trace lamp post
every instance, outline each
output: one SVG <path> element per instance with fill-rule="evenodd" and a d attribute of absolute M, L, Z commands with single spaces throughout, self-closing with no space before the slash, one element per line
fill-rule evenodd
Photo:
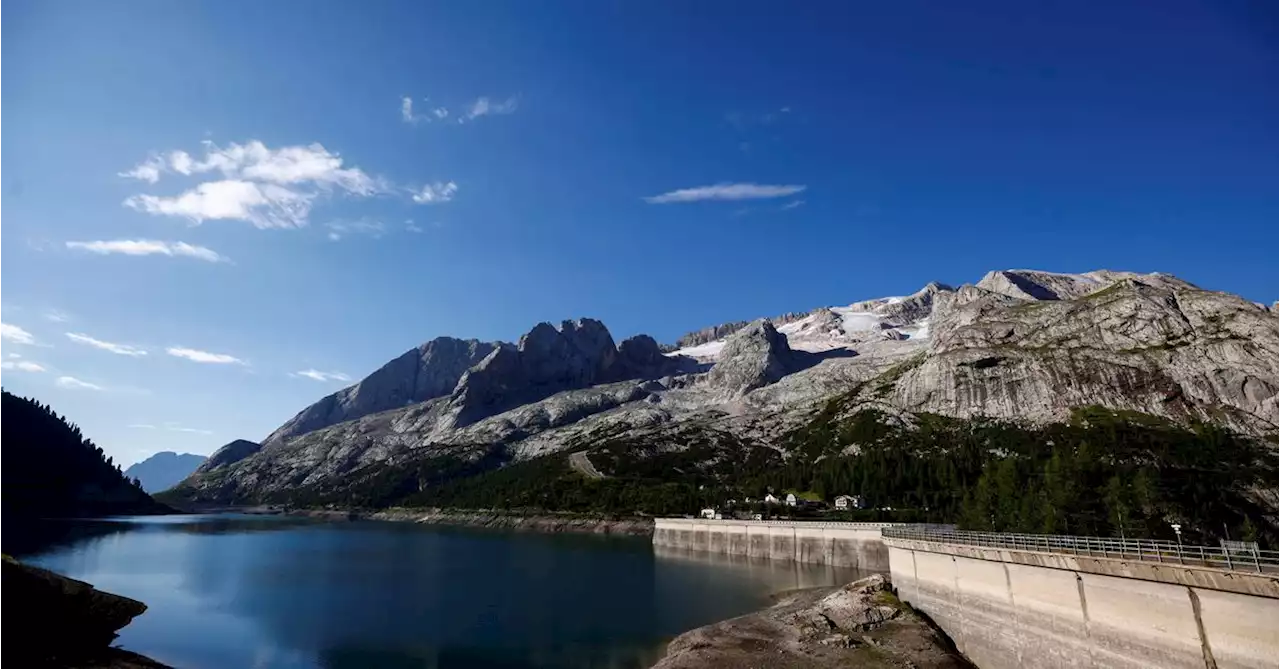
<path fill-rule="evenodd" d="M 1181 528 L 1181 525 L 1177 523 L 1171 523 L 1170 526 L 1174 531 L 1177 538 L 1178 546 L 1178 551 L 1179 561 L 1181 564 L 1182 558 Z"/>

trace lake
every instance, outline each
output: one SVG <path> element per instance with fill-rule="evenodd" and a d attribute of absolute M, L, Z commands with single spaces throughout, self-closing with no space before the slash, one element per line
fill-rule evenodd
<path fill-rule="evenodd" d="M 666 641 L 683 631 L 762 608 L 777 591 L 849 582 L 861 575 L 848 569 L 654 549 L 647 538 L 501 532 L 385 522 L 329 522 L 270 516 L 186 515 L 58 524 L 38 549 L 14 552 L 26 561 L 146 603 L 150 609 L 122 630 L 118 644 L 179 668 L 458 668 L 646 667 L 660 656 Z"/>

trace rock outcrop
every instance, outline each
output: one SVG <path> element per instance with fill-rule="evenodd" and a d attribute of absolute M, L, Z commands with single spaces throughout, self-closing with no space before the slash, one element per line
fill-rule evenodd
<path fill-rule="evenodd" d="M 718 361 L 708 374 L 707 380 L 710 385 L 737 395 L 741 395 L 779 380 L 788 372 L 793 363 L 791 350 L 785 337 L 780 334 L 769 321 L 761 319 L 751 323 L 733 334 L 727 341 Z"/>
<path fill-rule="evenodd" d="M 887 578 L 877 574 L 839 588 L 808 590 L 788 593 L 768 609 L 683 633 L 669 644 L 665 656 L 655 665 L 655 669 L 723 669 L 761 665 L 760 657 L 768 657 L 767 666 L 813 669 L 831 669 L 837 667 L 896 666 L 939 669 L 971 666 L 950 647 L 945 637 L 892 595 Z"/>
<path fill-rule="evenodd" d="M 146 605 L 133 599 L 95 589 L 92 585 L 43 569 L 22 564 L 5 555 L 3 562 L 3 585 L 11 611 L 4 618 L 5 656 L 17 666 L 112 667 L 162 668 L 166 666 L 137 655 L 109 647 L 119 631 L 147 609 Z"/>

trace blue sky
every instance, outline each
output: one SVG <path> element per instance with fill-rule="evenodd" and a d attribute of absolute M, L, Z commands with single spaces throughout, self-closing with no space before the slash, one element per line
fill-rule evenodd
<path fill-rule="evenodd" d="M 236 437 L 259 439 L 307 404 L 422 341 L 440 335 L 513 340 L 538 321 L 590 316 L 604 320 L 617 339 L 644 331 L 664 341 L 709 324 L 913 291 L 932 279 L 958 285 L 1000 268 L 1158 270 L 1260 301 L 1276 300 L 1276 4 L 1172 2 L 839 3 L 357 2 L 180 3 L 6 2 L 3 25 L 3 384 L 49 402 L 125 463 L 162 449 L 206 453 Z"/>

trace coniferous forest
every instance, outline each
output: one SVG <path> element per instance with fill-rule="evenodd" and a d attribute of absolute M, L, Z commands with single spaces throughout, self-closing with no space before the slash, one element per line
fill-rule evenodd
<path fill-rule="evenodd" d="M 3 449 L 2 501 L 5 520 L 129 514 L 161 513 L 170 510 L 151 499 L 141 488 L 137 481 L 125 477 L 119 464 L 83 435 L 80 428 L 45 404 L 3 391 L 2 396 L 3 419 L 0 423 L 0 445 Z"/>
<path fill-rule="evenodd" d="M 861 495 L 867 507 L 828 518 L 953 523 L 964 529 L 1174 539 L 1171 523 L 1180 523 L 1185 542 L 1214 544 L 1221 538 L 1256 540 L 1267 546 L 1276 546 L 1275 485 L 1278 473 L 1275 439 L 1254 439 L 1208 423 L 1178 424 L 1143 414 L 1091 407 L 1076 410 L 1069 421 L 1041 426 L 983 419 L 959 419 L 927 414 L 893 416 L 874 409 L 846 412 L 835 402 L 777 445 L 751 443 L 708 428 L 686 429 L 656 437 L 606 439 L 588 447 L 588 457 L 605 478 L 590 478 L 572 468 L 566 453 L 507 463 L 498 448 L 477 459 L 436 458 L 403 465 L 375 467 L 354 473 L 360 483 L 344 490 L 299 489 L 261 502 L 370 508 L 397 506 L 509 509 L 621 515 L 683 515 L 709 507 L 760 510 L 763 494 L 795 492 L 830 501 L 839 494 Z"/>

